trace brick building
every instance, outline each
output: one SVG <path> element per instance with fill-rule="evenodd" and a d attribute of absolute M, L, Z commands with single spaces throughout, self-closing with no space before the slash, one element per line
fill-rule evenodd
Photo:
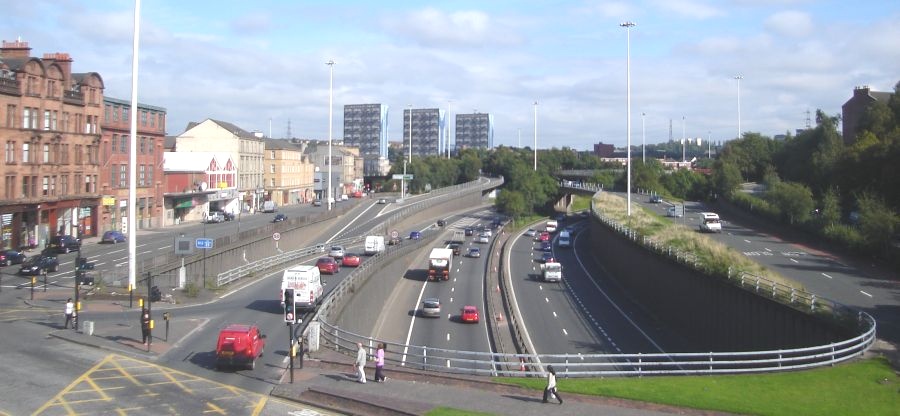
<path fill-rule="evenodd" d="M 855 140 L 858 133 L 858 124 L 867 107 L 876 102 L 888 103 L 893 93 L 872 91 L 868 86 L 864 86 L 854 88 L 853 95 L 842 107 L 842 120 L 843 126 L 842 133 L 842 137 L 845 144 L 852 144 Z"/>
<path fill-rule="evenodd" d="M 100 160 L 100 123 L 103 110 L 104 82 L 96 72 L 72 73 L 72 59 L 67 53 L 47 53 L 42 58 L 32 57 L 27 42 L 17 40 L 11 42 L 3 41 L 0 47 L 0 140 L 4 144 L 5 162 L 2 166 L 4 192 L 0 201 L 0 242 L 3 248 L 17 248 L 25 246 L 41 247 L 53 236 L 60 234 L 93 236 L 98 234 L 98 220 Z"/>

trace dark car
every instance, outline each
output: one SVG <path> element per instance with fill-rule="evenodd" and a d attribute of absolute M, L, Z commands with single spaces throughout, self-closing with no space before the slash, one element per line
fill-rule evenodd
<path fill-rule="evenodd" d="M 474 234 L 474 228 L 470 227 L 466 227 L 464 230 L 465 237 L 466 236 L 473 236 Z"/>
<path fill-rule="evenodd" d="M 105 231 L 101 239 L 100 243 L 106 243 L 115 244 L 121 242 L 126 242 L 127 240 L 126 236 L 120 231 L 110 230 L 112 231 Z"/>
<path fill-rule="evenodd" d="M 446 222 L 444 219 L 440 219 L 438 220 L 437 221 L 437 226 L 441 227 L 445 226 Z"/>
<path fill-rule="evenodd" d="M 27 259 L 21 266 L 19 272 L 20 275 L 40 275 L 46 272 L 57 272 L 59 269 L 59 263 L 57 257 L 49 255 L 41 254 Z"/>
<path fill-rule="evenodd" d="M 78 239 L 70 235 L 57 235 L 59 236 L 52 237 L 48 245 L 48 249 L 52 252 L 65 254 L 74 251 L 80 250 L 81 246 L 81 241 Z"/>
<path fill-rule="evenodd" d="M 545 241 L 541 243 L 541 251 L 549 252 L 552 251 L 552 243 L 548 241 Z"/>
<path fill-rule="evenodd" d="M 409 239 L 412 240 L 418 240 L 422 238 L 421 232 L 417 231 L 412 231 L 409 236 Z"/>
<path fill-rule="evenodd" d="M 284 214 L 282 214 L 278 213 L 280 214 L 276 214 L 272 221 L 273 223 L 278 222 L 282 222 L 286 220 L 287 218 L 288 217 Z"/>
<path fill-rule="evenodd" d="M 27 257 L 24 253 L 14 250 L 7 250 L 0 252 L 0 266 L 5 266 L 23 263 Z"/>
<path fill-rule="evenodd" d="M 662 201 L 662 199 L 660 195 L 655 194 L 650 196 L 649 201 L 651 203 L 661 203 Z"/>
<path fill-rule="evenodd" d="M 551 252 L 544 252 L 541 257 L 540 260 L 541 263 L 546 263 L 554 260 L 553 255 Z"/>
<path fill-rule="evenodd" d="M 452 243 L 447 247 L 453 250 L 453 254 L 456 255 L 460 255 L 461 245 L 457 243 Z"/>

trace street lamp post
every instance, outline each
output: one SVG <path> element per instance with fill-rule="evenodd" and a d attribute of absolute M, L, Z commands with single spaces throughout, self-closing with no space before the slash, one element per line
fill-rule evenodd
<path fill-rule="evenodd" d="M 733 77 L 737 82 L 737 138 L 740 139 L 742 134 L 741 123 L 741 97 L 740 82 L 743 78 L 742 74 Z"/>
<path fill-rule="evenodd" d="M 332 115 L 333 107 L 333 67 L 335 63 L 332 59 L 325 63 L 329 66 L 330 77 L 329 78 L 329 95 L 328 146 L 328 175 L 327 184 L 328 188 L 327 193 L 327 210 L 331 211 L 333 202 L 332 191 L 332 135 L 333 113 Z"/>
<path fill-rule="evenodd" d="M 538 102 L 535 100 L 533 104 L 534 108 L 534 144 L 533 142 L 534 148 L 534 165 L 533 170 L 536 171 L 537 165 L 537 108 Z"/>
<path fill-rule="evenodd" d="M 635 23 L 628 21 L 619 24 L 626 29 L 626 102 L 627 110 L 626 114 L 627 126 L 627 210 L 627 216 L 631 217 L 631 122 L 630 71 L 630 28 L 635 26 Z"/>
<path fill-rule="evenodd" d="M 646 163 L 645 141 L 645 114 L 643 111 L 641 115 L 642 117 L 642 163 Z"/>

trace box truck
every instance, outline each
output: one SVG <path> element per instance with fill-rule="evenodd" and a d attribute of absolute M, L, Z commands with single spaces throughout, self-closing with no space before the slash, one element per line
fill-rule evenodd
<path fill-rule="evenodd" d="M 440 279 L 445 280 L 449 280 L 452 262 L 453 250 L 449 248 L 433 248 L 429 256 L 428 280 L 435 280 Z"/>

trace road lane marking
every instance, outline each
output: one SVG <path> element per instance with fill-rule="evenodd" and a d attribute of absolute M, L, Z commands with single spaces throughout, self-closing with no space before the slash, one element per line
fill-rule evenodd
<path fill-rule="evenodd" d="M 874 296 L 864 291 L 860 290 L 860 291 L 862 294 L 871 298 Z"/>
<path fill-rule="evenodd" d="M 795 263 L 799 263 L 798 261 L 792 258 L 790 258 L 788 259 Z"/>
<path fill-rule="evenodd" d="M 450 333 L 447 333 L 446 338 L 446 339 L 449 343 L 450 339 Z"/>
<path fill-rule="evenodd" d="M 549 298 L 545 297 L 545 302 L 548 303 L 549 303 Z"/>
<path fill-rule="evenodd" d="M 772 250 L 768 248 L 764 248 L 766 251 L 771 252 Z"/>
<path fill-rule="evenodd" d="M 557 314 L 554 310 L 554 312 L 552 312 L 554 317 L 557 318 L 558 318 Z"/>
<path fill-rule="evenodd" d="M 829 275 L 823 272 L 821 274 L 826 277 L 830 279 L 833 279 L 832 276 Z"/>
<path fill-rule="evenodd" d="M 166 246 L 162 247 L 161 247 L 156 250 L 166 250 L 171 248 L 169 247 L 164 247 Z"/>
<path fill-rule="evenodd" d="M 746 239 L 744 239 L 745 242 L 749 244 L 751 243 L 751 241 Z"/>
<path fill-rule="evenodd" d="M 567 336 L 568 334 L 567 330 L 564 328 L 562 330 L 565 335 Z"/>

